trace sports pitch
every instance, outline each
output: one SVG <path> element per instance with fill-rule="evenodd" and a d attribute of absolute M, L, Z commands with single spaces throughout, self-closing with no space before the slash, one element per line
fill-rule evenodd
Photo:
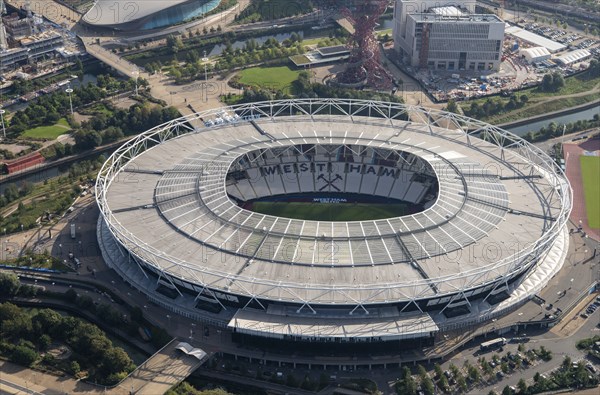
<path fill-rule="evenodd" d="M 600 228 L 600 184 L 598 181 L 600 177 L 600 157 L 596 156 L 581 156 L 580 160 L 584 192 L 587 216 L 589 227 L 595 229 Z"/>
<path fill-rule="evenodd" d="M 252 211 L 268 215 L 304 220 L 327 221 L 353 221 L 372 220 L 395 217 L 405 215 L 408 205 L 395 203 L 391 204 L 349 203 L 314 203 L 292 202 L 253 202 Z"/>

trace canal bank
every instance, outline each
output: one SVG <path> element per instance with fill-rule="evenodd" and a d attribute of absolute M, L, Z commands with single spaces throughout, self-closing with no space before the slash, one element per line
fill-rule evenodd
<path fill-rule="evenodd" d="M 523 119 L 517 121 L 495 125 L 498 127 L 520 136 L 524 136 L 528 131 L 536 132 L 552 122 L 559 124 L 564 124 L 581 120 L 588 120 L 592 119 L 594 115 L 600 113 L 600 99 L 592 102 L 569 108 L 540 115 Z"/>

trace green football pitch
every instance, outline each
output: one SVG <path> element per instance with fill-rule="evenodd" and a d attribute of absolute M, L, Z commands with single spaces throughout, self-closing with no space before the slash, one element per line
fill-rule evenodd
<path fill-rule="evenodd" d="M 580 160 L 584 192 L 587 215 L 588 223 L 591 228 L 596 229 L 600 228 L 600 183 L 598 182 L 600 175 L 600 157 L 594 156 L 581 156 Z"/>
<path fill-rule="evenodd" d="M 264 214 L 282 217 L 306 220 L 335 221 L 353 221 L 372 220 L 395 217 L 405 215 L 408 206 L 405 204 L 382 204 L 356 203 L 325 203 L 291 202 L 253 202 L 252 211 Z"/>

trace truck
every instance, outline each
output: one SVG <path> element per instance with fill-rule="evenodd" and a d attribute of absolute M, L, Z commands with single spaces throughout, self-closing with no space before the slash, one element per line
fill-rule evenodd
<path fill-rule="evenodd" d="M 70 234 L 72 239 L 75 239 L 76 237 L 76 226 L 75 224 L 71 224 L 70 227 Z"/>
<path fill-rule="evenodd" d="M 498 338 L 485 342 L 481 343 L 480 348 L 482 352 L 502 347 L 502 346 L 506 345 L 507 341 L 505 338 L 501 337 L 502 338 Z"/>

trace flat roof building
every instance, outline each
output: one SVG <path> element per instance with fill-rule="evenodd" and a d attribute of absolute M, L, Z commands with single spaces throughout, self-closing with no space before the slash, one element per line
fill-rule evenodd
<path fill-rule="evenodd" d="M 422 7 L 416 7 L 414 2 L 409 2 L 405 0 L 398 0 L 394 13 L 395 22 L 393 29 L 393 33 L 396 50 L 404 57 L 405 62 L 414 67 L 442 70 L 469 70 L 473 71 L 498 70 L 501 60 L 502 43 L 504 38 L 504 22 L 492 14 L 473 14 L 474 2 L 468 1 L 455 1 L 439 7 L 439 2 L 427 1 L 418 4 Z"/>
<path fill-rule="evenodd" d="M 562 44 L 537 34 L 527 30 L 521 28 L 517 26 L 511 26 L 507 24 L 505 31 L 508 34 L 525 41 L 535 46 L 539 46 L 544 47 L 551 53 L 555 53 L 566 49 L 566 46 Z"/>

